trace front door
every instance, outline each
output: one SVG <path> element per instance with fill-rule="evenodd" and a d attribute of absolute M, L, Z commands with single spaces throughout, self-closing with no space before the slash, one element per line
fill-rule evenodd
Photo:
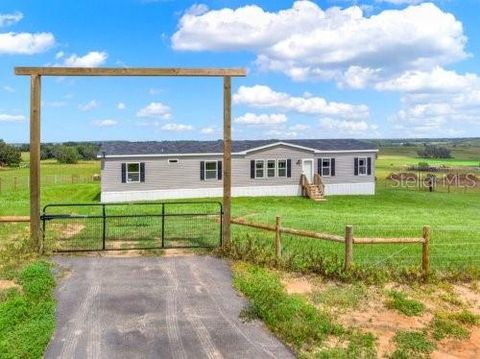
<path fill-rule="evenodd" d="M 306 177 L 309 183 L 313 183 L 313 179 L 314 165 L 313 159 L 303 159 L 302 162 L 302 172 Z"/>

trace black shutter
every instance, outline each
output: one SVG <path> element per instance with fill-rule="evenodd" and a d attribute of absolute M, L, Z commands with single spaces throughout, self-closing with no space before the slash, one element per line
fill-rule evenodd
<path fill-rule="evenodd" d="M 331 158 L 331 176 L 335 176 L 335 158 Z"/>
<path fill-rule="evenodd" d="M 354 160 L 354 175 L 357 176 L 358 176 L 358 162 L 359 162 L 357 157 L 355 157 Z"/>
<path fill-rule="evenodd" d="M 372 171 L 371 165 L 372 165 L 371 161 L 371 157 L 368 157 L 367 160 L 367 174 L 370 175 L 371 175 Z"/>
<path fill-rule="evenodd" d="M 145 163 L 141 162 L 143 163 L 140 163 L 140 182 L 145 182 Z"/>
<path fill-rule="evenodd" d="M 320 176 L 322 176 L 322 160 L 320 157 L 317 162 L 318 162 L 317 165 L 317 171 Z"/>
<path fill-rule="evenodd" d="M 121 166 L 121 181 L 122 183 L 126 183 L 126 163 L 122 163 Z"/>
<path fill-rule="evenodd" d="M 204 173 L 205 167 L 205 163 L 206 162 L 202 161 L 200 163 L 200 180 L 205 180 L 205 171 Z"/>
<path fill-rule="evenodd" d="M 218 161 L 217 164 L 217 174 L 218 180 L 222 180 L 222 161 Z"/>
<path fill-rule="evenodd" d="M 250 163 L 250 175 L 251 179 L 254 179 L 255 177 L 255 160 L 251 160 Z"/>
<path fill-rule="evenodd" d="M 287 177 L 290 178 L 291 176 L 291 159 L 287 159 Z"/>

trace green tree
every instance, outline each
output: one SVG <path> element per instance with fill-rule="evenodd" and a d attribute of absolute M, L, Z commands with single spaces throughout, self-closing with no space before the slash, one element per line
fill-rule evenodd
<path fill-rule="evenodd" d="M 0 166 L 17 166 L 20 164 L 21 160 L 21 153 L 20 149 L 14 146 L 7 144 L 2 140 L 0 138 Z"/>
<path fill-rule="evenodd" d="M 80 156 L 76 148 L 63 145 L 62 145 L 55 147 L 55 157 L 59 163 L 70 164 L 74 164 L 78 162 Z"/>

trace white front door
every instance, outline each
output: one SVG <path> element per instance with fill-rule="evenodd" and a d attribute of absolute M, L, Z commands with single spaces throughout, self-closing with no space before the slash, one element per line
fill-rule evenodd
<path fill-rule="evenodd" d="M 314 165 L 313 159 L 303 159 L 302 162 L 302 172 L 306 177 L 309 183 L 313 183 L 313 179 Z"/>

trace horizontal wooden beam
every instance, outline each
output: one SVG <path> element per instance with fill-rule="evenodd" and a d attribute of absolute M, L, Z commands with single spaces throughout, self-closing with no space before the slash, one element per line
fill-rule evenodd
<path fill-rule="evenodd" d="M 15 67 L 15 75 L 22 75 L 61 76 L 180 76 L 203 77 L 222 77 L 227 76 L 238 77 L 242 77 L 246 76 L 246 70 L 242 68 L 111 68 L 99 67 L 95 68 L 79 67 Z"/>
<path fill-rule="evenodd" d="M 28 216 L 0 216 L 0 223 L 15 223 L 26 222 L 30 222 L 30 217 Z"/>
<path fill-rule="evenodd" d="M 318 232 L 282 227 L 278 229 L 274 226 L 247 222 L 243 220 L 239 219 L 232 219 L 231 222 L 232 224 L 241 225 L 258 229 L 269 231 L 276 232 L 277 230 L 283 233 L 294 235 L 301 237 L 305 237 L 331 241 L 344 243 L 344 238 L 340 236 Z"/>

